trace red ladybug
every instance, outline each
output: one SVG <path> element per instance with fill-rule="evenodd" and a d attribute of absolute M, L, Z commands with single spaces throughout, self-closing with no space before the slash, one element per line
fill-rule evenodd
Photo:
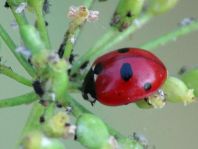
<path fill-rule="evenodd" d="M 98 58 L 93 64 L 91 68 L 86 76 L 82 87 L 83 97 L 88 100 L 93 104 L 97 100 L 105 105 L 114 106 L 124 105 L 129 103 L 134 102 L 149 96 L 157 91 L 161 86 L 164 82 L 167 76 L 167 72 L 166 68 L 159 58 L 158 58 L 153 54 L 147 51 L 141 49 L 135 48 L 124 48 L 114 51 L 110 52 Z M 95 98 L 92 101 L 90 97 Z"/>

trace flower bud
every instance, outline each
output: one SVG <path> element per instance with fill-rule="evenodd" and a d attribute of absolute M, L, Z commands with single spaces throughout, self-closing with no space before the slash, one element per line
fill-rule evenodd
<path fill-rule="evenodd" d="M 198 69 L 194 69 L 189 71 L 188 71 L 184 73 L 181 77 L 181 80 L 185 82 L 184 83 L 188 86 L 186 87 L 190 88 L 194 89 L 194 93 L 197 98 L 198 96 Z"/>
<path fill-rule="evenodd" d="M 150 109 L 154 107 L 146 101 L 148 100 L 145 98 L 146 99 L 142 99 L 136 102 L 135 102 L 137 106 L 141 109 Z"/>
<path fill-rule="evenodd" d="M 170 10 L 175 7 L 175 6 L 179 0 L 150 0 L 148 3 L 148 10 L 155 15 L 160 15 L 158 14 L 164 13 Z"/>
<path fill-rule="evenodd" d="M 146 97 L 143 99 L 137 102 L 136 101 L 136 105 L 140 108 L 145 109 L 154 108 L 158 108 L 156 109 L 162 108 L 164 107 L 166 103 L 165 101 L 165 97 L 164 92 L 160 89 L 158 89 L 158 91 L 151 95 L 147 97 Z"/>
<path fill-rule="evenodd" d="M 42 132 L 35 131 L 33 132 L 32 132 L 26 135 L 23 139 L 21 143 L 21 148 L 24 149 L 62 149 L 66 148 L 64 146 L 59 140 L 55 139 L 48 138 L 41 133 Z"/>
<path fill-rule="evenodd" d="M 185 83 L 181 80 L 175 77 L 168 77 L 168 78 L 165 83 L 162 87 L 163 90 L 166 96 L 166 99 L 171 102 L 176 103 L 178 103 L 183 102 L 185 106 L 186 105 L 194 101 L 195 95 L 194 97 L 193 89 L 188 89 Z"/>
<path fill-rule="evenodd" d="M 80 116 L 77 121 L 77 127 L 76 134 L 77 140 L 87 148 L 94 149 L 99 149 L 104 148 L 104 147 L 108 142 L 110 136 L 108 130 L 106 126 L 103 122 L 102 120 L 95 116 L 91 114 L 84 114 Z"/>
<path fill-rule="evenodd" d="M 66 137 L 69 133 L 69 126 L 66 125 L 69 124 L 70 124 L 69 116 L 65 113 L 67 112 L 59 112 L 44 123 L 43 127 L 42 127 L 47 136 L 54 137 Z"/>
<path fill-rule="evenodd" d="M 118 5 L 111 21 L 111 25 L 115 27 L 120 31 L 122 31 L 130 26 L 135 18 L 137 18 L 137 17 L 140 13 L 142 9 L 144 2 L 144 0 L 121 0 L 118 4 Z"/>

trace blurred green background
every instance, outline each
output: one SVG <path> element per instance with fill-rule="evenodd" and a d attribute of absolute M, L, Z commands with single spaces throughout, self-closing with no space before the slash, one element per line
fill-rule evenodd
<path fill-rule="evenodd" d="M 96 103 L 94 107 L 91 107 L 89 103 L 83 100 L 80 95 L 76 95 L 77 100 L 83 104 L 115 128 L 127 136 L 128 136 L 135 132 L 143 134 L 148 138 L 151 148 L 154 146 L 158 149 L 198 149 L 198 104 L 197 102 L 187 106 L 183 106 L 182 104 L 168 104 L 165 108 L 158 110 L 142 110 L 137 108 L 133 103 L 126 106 L 116 107 L 109 107 Z M 183 18 L 190 17 L 198 18 L 198 0 L 180 0 L 180 2 L 175 9 L 152 20 L 148 24 L 121 43 L 113 47 L 112 49 L 117 49 L 121 47 L 135 47 L 148 40 L 159 36 L 178 27 L 178 24 Z M 193 66 L 197 65 L 198 59 L 198 31 L 176 40 L 153 51 L 163 60 L 167 67 L 170 75 L 177 75 L 178 70 L 184 65 Z M 24 125 L 29 112 L 31 108 L 31 105 L 26 105 L 10 108 L 6 108 L 0 109 L 0 149 L 13 149 Z M 93 7 L 93 10 L 100 10 L 100 15 L 99 20 L 95 23 L 87 23 L 83 30 L 78 43 L 75 49 L 77 53 L 82 53 L 95 43 L 106 31 L 108 27 L 109 20 L 111 17 L 118 1 L 119 0 L 109 0 L 106 2 L 96 2 Z M 52 5 L 50 12 L 46 17 L 49 24 L 49 33 L 54 50 L 58 47 L 68 24 L 66 17 L 66 13 L 70 5 L 78 5 L 82 4 L 83 0 L 50 0 Z M 14 96 L 22 94 L 32 90 L 0 74 L 0 99 Z M 0 23 L 7 29 L 9 33 L 19 45 L 21 42 L 17 29 L 13 29 L 9 26 L 14 20 L 9 10 L 3 8 L 5 0 L 0 0 Z M 21 66 L 17 62 L 6 46 L 4 45 L 2 40 L 0 40 L 0 55 L 4 64 L 12 67 L 16 71 L 28 77 Z M 79 143 L 69 140 L 64 143 L 66 143 L 66 148 L 77 149 L 84 149 Z"/>

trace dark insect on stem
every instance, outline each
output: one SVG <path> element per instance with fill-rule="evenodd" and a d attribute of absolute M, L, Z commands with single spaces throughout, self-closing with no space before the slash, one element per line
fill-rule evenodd
<path fill-rule="evenodd" d="M 75 54 L 71 54 L 69 58 L 69 63 L 72 64 L 74 60 L 77 55 Z M 72 51 L 73 51 L 73 50 L 72 49 Z"/>
<path fill-rule="evenodd" d="M 34 81 L 32 85 L 36 94 L 40 96 L 40 97 L 43 96 L 44 92 L 43 88 L 42 87 L 41 82 L 39 80 L 35 80 L 37 81 Z"/>
<path fill-rule="evenodd" d="M 184 74 L 187 70 L 187 67 L 186 66 L 182 66 L 178 72 L 179 76 L 180 75 Z"/>
<path fill-rule="evenodd" d="M 10 7 L 7 1 L 6 1 L 4 5 L 5 8 L 9 8 Z"/>
<path fill-rule="evenodd" d="M 80 69 L 84 69 L 88 66 L 89 62 L 90 61 L 85 61 L 80 67 Z"/>
<path fill-rule="evenodd" d="M 45 22 L 45 26 L 48 26 L 49 24 L 46 20 Z"/>
<path fill-rule="evenodd" d="M 42 99 L 39 101 L 40 104 L 46 107 L 49 105 L 49 101 Z"/>
<path fill-rule="evenodd" d="M 133 16 L 131 12 L 132 11 L 128 11 L 126 15 L 126 16 L 130 18 L 131 17 Z"/>
<path fill-rule="evenodd" d="M 43 115 L 41 116 L 40 117 L 39 122 L 42 123 L 46 122 L 45 121 L 45 117 Z"/>
<path fill-rule="evenodd" d="M 65 127 L 70 127 L 72 125 L 69 123 L 65 123 Z"/>
<path fill-rule="evenodd" d="M 62 108 L 63 106 L 61 103 L 57 102 L 56 103 L 57 108 Z"/>
<path fill-rule="evenodd" d="M 43 12 L 46 14 L 48 14 L 50 11 L 49 7 L 52 5 L 50 4 L 49 0 L 44 0 L 43 8 Z"/>

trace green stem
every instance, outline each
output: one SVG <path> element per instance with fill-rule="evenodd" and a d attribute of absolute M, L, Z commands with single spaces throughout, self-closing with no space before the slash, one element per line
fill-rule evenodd
<path fill-rule="evenodd" d="M 72 113 L 75 117 L 79 117 L 82 113 L 92 113 L 76 101 L 75 100 L 70 94 L 66 93 L 65 94 L 62 101 L 64 106 L 68 106 L 72 107 Z"/>
<path fill-rule="evenodd" d="M 15 97 L 13 97 L 5 99 L 1 99 L 0 102 L 0 108 L 10 107 L 17 106 L 19 105 L 32 103 L 34 101 L 38 99 L 36 98 L 38 98 L 36 94 L 32 92 L 29 93 Z"/>
<path fill-rule="evenodd" d="M 45 44 L 46 48 L 49 49 L 51 48 L 49 37 L 47 29 L 45 23 L 43 12 L 41 8 L 39 6 L 39 8 L 35 10 L 36 18 L 37 19 L 36 24 L 41 37 L 41 38 Z"/>
<path fill-rule="evenodd" d="M 26 123 L 22 133 L 22 137 L 29 132 L 33 130 L 38 129 L 40 128 L 40 124 L 39 120 L 44 111 L 45 108 L 39 103 L 38 102 L 34 103 L 34 104 L 29 115 Z"/>
<path fill-rule="evenodd" d="M 1 25 L 0 26 L 0 35 L 1 37 L 9 48 L 19 62 L 31 76 L 34 76 L 34 71 L 30 64 L 25 60 L 25 58 L 20 55 L 16 50 L 17 47 L 13 40 L 11 38 Z"/>
<path fill-rule="evenodd" d="M 78 37 L 79 36 L 82 29 L 82 25 L 79 25 L 74 28 L 73 26 L 71 27 L 69 27 L 69 28 L 66 32 L 64 36 L 63 42 L 62 42 L 58 52 L 61 58 L 62 56 L 66 59 L 69 59 L 70 55 L 71 55 L 75 45 L 76 44 L 71 41 L 73 37 L 74 38 L 75 38 L 76 41 Z M 84 6 L 85 6 L 89 9 L 92 5 L 94 1 L 95 0 L 85 0 L 84 2 Z"/>
<path fill-rule="evenodd" d="M 32 86 L 32 81 L 28 79 L 27 79 L 24 77 L 15 72 L 10 68 L 4 65 L 0 64 L 0 74 L 3 74 L 17 81 L 18 82 L 23 84 L 27 86 Z"/>
<path fill-rule="evenodd" d="M 185 26 L 179 27 L 177 29 L 172 31 L 157 38 L 153 40 L 147 42 L 141 45 L 140 44 L 140 48 L 150 50 L 157 48 L 159 46 L 166 44 L 166 43 L 171 41 L 175 41 L 178 37 L 183 36 L 191 32 L 196 31 L 198 30 L 198 21 L 195 21 L 190 24 Z"/>
<path fill-rule="evenodd" d="M 117 31 L 115 34 L 115 29 L 114 31 L 111 27 L 109 30 L 96 44 L 93 48 L 89 49 L 84 55 L 80 57 L 80 59 L 76 61 L 73 65 L 71 72 L 71 74 L 73 74 L 77 72 L 82 64 L 86 61 L 89 60 L 93 59 L 97 57 L 110 48 L 116 44 L 120 42 L 130 35 L 130 34 L 134 32 L 138 29 L 140 28 L 152 18 L 152 15 L 148 14 L 143 14 L 138 20 L 137 18 L 138 24 L 138 25 L 133 24 L 133 25 L 129 27 L 125 30 L 124 31 L 119 33 Z"/>
<path fill-rule="evenodd" d="M 54 112 L 55 106 L 54 104 L 51 104 L 46 107 L 45 107 L 39 103 L 37 101 L 33 106 L 31 111 L 29 115 L 26 123 L 21 135 L 22 137 L 29 132 L 33 131 L 34 130 L 39 130 L 41 127 L 40 121 L 40 117 L 44 115 L 44 116 L 48 116 L 46 117 L 47 119 L 52 116 Z"/>
<path fill-rule="evenodd" d="M 28 22 L 24 13 L 25 12 L 17 13 L 15 12 L 15 8 L 13 7 L 11 7 L 11 10 L 15 18 L 18 25 L 20 26 L 28 24 Z"/>

